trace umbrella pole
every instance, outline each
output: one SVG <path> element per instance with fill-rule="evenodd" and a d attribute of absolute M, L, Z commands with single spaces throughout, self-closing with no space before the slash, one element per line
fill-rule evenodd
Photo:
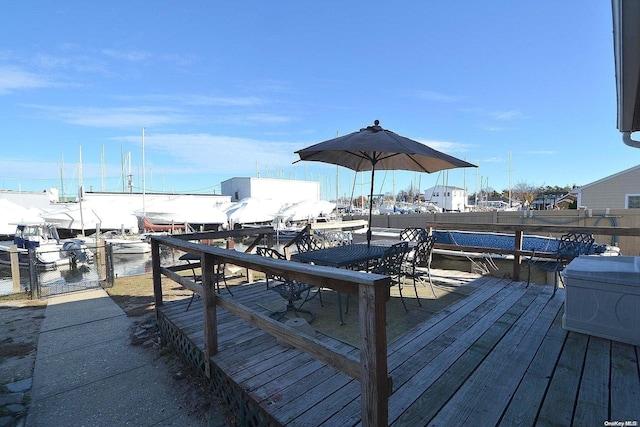
<path fill-rule="evenodd" d="M 373 195 L 374 187 L 375 166 L 375 162 L 372 163 L 371 186 L 370 190 L 369 211 L 369 221 L 367 233 L 367 246 L 370 247 L 370 244 L 372 236 L 371 224 L 372 220 Z"/>

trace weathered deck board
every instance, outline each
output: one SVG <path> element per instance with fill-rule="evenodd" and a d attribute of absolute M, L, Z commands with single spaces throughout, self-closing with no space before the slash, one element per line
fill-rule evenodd
<path fill-rule="evenodd" d="M 612 341 L 611 380 L 611 388 L 614 392 L 611 393 L 611 408 L 610 413 L 615 414 L 618 419 L 623 420 L 633 420 L 637 418 L 638 406 L 638 402 L 640 402 L 640 383 L 634 379 L 640 378 L 640 348 Z M 620 390 L 624 390 L 624 392 L 616 392 Z"/>
<path fill-rule="evenodd" d="M 462 424 L 489 425 L 602 425 L 605 420 L 640 420 L 640 368 L 638 347 L 563 330 L 561 325 L 564 297 L 562 288 L 552 299 L 550 287 L 487 277 L 478 278 L 470 282 L 469 275 L 452 272 L 450 281 L 477 287 L 475 292 L 413 328 L 388 346 L 388 370 L 393 379 L 393 392 L 389 400 L 389 424 L 400 426 Z M 270 415 L 274 423 L 291 426 L 326 425 L 359 425 L 361 413 L 360 383 L 300 351 L 280 346 L 273 338 L 219 308 L 218 312 L 219 352 L 211 360 L 254 402 Z M 189 300 L 170 302 L 159 310 L 193 342 L 203 347 L 201 298 L 196 297 L 189 311 L 184 310 Z M 279 298 L 259 283 L 233 287 L 234 300 L 262 313 L 269 313 L 257 303 L 271 297 Z M 333 345 L 338 351 L 357 356 L 359 350 L 319 333 L 318 338 Z"/>
<path fill-rule="evenodd" d="M 535 353 L 534 357 L 516 390 L 500 424 L 505 426 L 518 425 L 534 425 L 542 401 L 567 334 L 561 327 L 562 312 L 558 311 L 549 328 L 545 333 L 542 343 Z"/>

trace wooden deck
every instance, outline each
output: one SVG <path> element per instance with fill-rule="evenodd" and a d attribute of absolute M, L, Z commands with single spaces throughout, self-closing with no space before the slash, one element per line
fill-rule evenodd
<path fill-rule="evenodd" d="M 552 287 L 536 285 L 526 287 L 524 282 L 482 277 L 464 284 L 477 287 L 476 291 L 408 332 L 388 346 L 388 369 L 393 381 L 393 392 L 389 399 L 389 424 L 400 426 L 438 425 L 604 425 L 605 421 L 640 421 L 640 347 L 562 330 L 561 323 L 564 294 L 563 288 L 551 299 Z M 243 425 L 332 426 L 358 425 L 361 417 L 360 386 L 358 382 L 300 351 L 280 346 L 275 339 L 223 310 L 218 311 L 219 353 L 212 357 L 214 374 L 224 378 L 213 381 L 224 385 L 227 401 L 232 405 L 241 401 L 255 409 L 237 415 Z M 158 309 L 159 320 L 179 332 L 169 339 L 186 340 L 201 352 L 204 346 L 201 300 L 196 297 L 190 309 L 185 311 L 188 300 L 168 302 Z M 265 289 L 264 282 L 233 287 L 233 299 L 259 312 L 269 314 L 258 303 L 278 295 Z M 317 338 L 333 345 L 343 353 L 358 355 L 358 349 L 319 333 Z M 462 281 L 470 279 L 461 272 L 446 272 Z M 186 355 L 189 360 L 197 360 L 198 356 Z"/>

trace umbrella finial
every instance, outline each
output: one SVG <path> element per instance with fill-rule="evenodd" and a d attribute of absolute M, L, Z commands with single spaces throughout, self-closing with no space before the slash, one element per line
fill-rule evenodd
<path fill-rule="evenodd" d="M 375 121 L 374 119 L 374 125 L 372 126 L 368 126 L 365 128 L 360 129 L 360 131 L 364 131 L 366 130 L 372 132 L 378 132 L 382 130 L 383 130 L 379 125 L 380 121 L 376 119 Z"/>

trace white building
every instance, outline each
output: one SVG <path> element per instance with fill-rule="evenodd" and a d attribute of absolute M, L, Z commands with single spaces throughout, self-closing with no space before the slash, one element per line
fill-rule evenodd
<path fill-rule="evenodd" d="M 231 196 L 231 201 L 238 201 L 250 197 L 277 202 L 283 203 L 293 203 L 303 201 L 320 201 L 320 183 L 313 181 L 289 180 L 265 178 L 239 177 L 234 177 L 221 183 L 221 191 L 223 195 Z"/>
<path fill-rule="evenodd" d="M 430 201 L 434 203 L 444 211 L 451 211 L 462 212 L 466 210 L 467 193 L 466 189 L 453 186 L 448 186 L 438 185 L 424 191 L 425 201 Z"/>

